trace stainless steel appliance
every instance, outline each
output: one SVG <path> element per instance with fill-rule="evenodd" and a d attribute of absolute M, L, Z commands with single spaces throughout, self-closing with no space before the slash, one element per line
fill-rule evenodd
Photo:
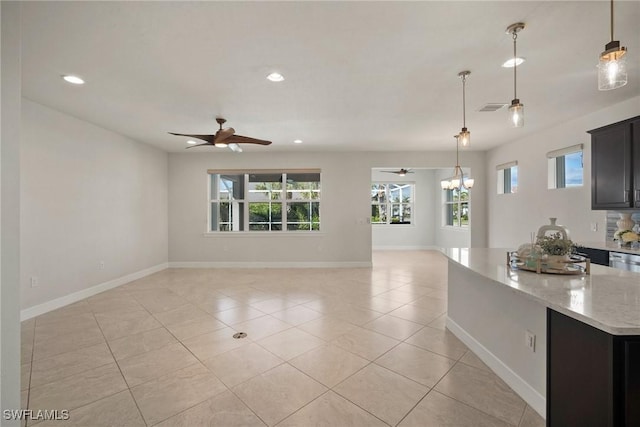
<path fill-rule="evenodd" d="M 611 267 L 629 271 L 640 272 L 640 255 L 626 253 L 614 252 L 610 252 L 609 257 L 609 266 Z"/>

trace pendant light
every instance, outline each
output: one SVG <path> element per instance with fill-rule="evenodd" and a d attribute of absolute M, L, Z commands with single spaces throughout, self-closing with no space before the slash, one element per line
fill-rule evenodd
<path fill-rule="evenodd" d="M 456 140 L 456 165 L 454 168 L 454 175 L 451 180 L 441 180 L 441 188 L 444 190 L 449 190 L 458 189 L 459 191 L 463 189 L 471 189 L 474 184 L 474 179 L 469 177 L 465 178 L 464 172 L 463 171 L 459 164 L 459 156 L 460 134 L 453 136 Z"/>
<path fill-rule="evenodd" d="M 524 106 L 517 97 L 517 67 L 515 64 L 517 59 L 516 46 L 518 32 L 519 32 L 525 28 L 525 24 L 520 22 L 511 25 L 506 29 L 506 33 L 512 35 L 513 41 L 513 58 L 514 64 L 513 68 L 514 76 L 514 99 L 512 100 L 508 110 L 509 112 L 509 120 L 512 127 L 524 127 Z"/>
<path fill-rule="evenodd" d="M 468 147 L 470 144 L 470 133 L 466 126 L 466 100 L 465 96 L 466 82 L 466 77 L 472 73 L 469 71 L 462 71 L 457 75 L 461 78 L 463 90 L 462 89 L 463 99 L 463 126 L 458 136 L 461 143 L 463 147 Z"/>
<path fill-rule="evenodd" d="M 614 40 L 614 19 L 613 0 L 610 1 L 610 42 L 605 45 L 605 51 L 601 53 L 598 65 L 598 89 L 602 91 L 615 89 L 623 86 L 627 84 L 627 79 L 626 60 L 625 55 L 627 50 L 626 47 L 621 46 L 619 41 Z"/>

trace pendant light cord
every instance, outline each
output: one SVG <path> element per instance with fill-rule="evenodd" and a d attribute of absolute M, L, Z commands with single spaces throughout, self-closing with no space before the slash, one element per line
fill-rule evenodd
<path fill-rule="evenodd" d="M 611 0 L 610 5 L 610 21 L 611 35 L 610 33 L 611 38 L 610 41 L 613 41 L 614 39 L 614 11 L 613 0 Z"/>
<path fill-rule="evenodd" d="M 466 127 L 466 100 L 465 93 L 466 79 L 466 75 L 462 75 L 463 91 L 463 127 L 467 128 Z"/>
<path fill-rule="evenodd" d="M 513 32 L 513 49 L 514 55 L 513 53 L 514 61 L 513 65 L 514 73 L 514 99 L 517 99 L 517 70 L 516 72 L 517 66 L 517 59 L 516 48 L 517 32 L 515 29 Z"/>

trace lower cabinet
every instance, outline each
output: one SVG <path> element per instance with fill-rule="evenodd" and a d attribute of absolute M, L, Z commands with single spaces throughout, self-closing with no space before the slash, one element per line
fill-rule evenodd
<path fill-rule="evenodd" d="M 547 427 L 640 427 L 640 336 L 614 336 L 548 308 L 547 313 Z"/>
<path fill-rule="evenodd" d="M 577 247 L 577 253 L 580 255 L 586 256 L 590 259 L 591 263 L 605 266 L 609 266 L 609 250 L 603 250 L 594 248 L 582 247 Z"/>

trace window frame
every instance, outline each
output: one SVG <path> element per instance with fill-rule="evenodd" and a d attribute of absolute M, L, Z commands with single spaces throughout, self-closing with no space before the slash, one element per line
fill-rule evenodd
<path fill-rule="evenodd" d="M 392 226 L 395 227 L 401 226 L 408 227 L 415 225 L 414 215 L 415 203 L 415 196 L 416 194 L 414 181 L 371 181 L 370 190 L 372 192 L 374 184 L 380 186 L 384 185 L 385 189 L 385 202 L 376 202 L 370 200 L 371 207 L 376 206 L 384 206 L 386 214 L 386 222 L 374 222 L 372 213 L 370 216 L 370 223 L 378 227 Z M 409 186 L 411 193 L 410 198 L 411 202 L 393 202 L 390 196 L 390 185 L 405 186 Z M 410 223 L 402 222 L 392 222 L 393 205 L 400 205 L 402 211 L 404 205 L 409 205 L 410 219 Z"/>
<path fill-rule="evenodd" d="M 464 189 L 465 194 L 467 194 L 467 199 L 463 201 L 461 196 L 456 198 L 452 196 L 455 189 L 450 189 L 441 189 L 442 193 L 442 227 L 445 227 L 456 230 L 465 230 L 470 228 L 471 222 L 471 201 L 469 189 Z M 463 205 L 467 205 L 467 223 L 463 224 L 462 219 Z M 458 224 L 454 224 L 456 216 L 453 215 L 454 207 L 457 206 L 458 216 Z M 449 206 L 452 206 L 451 224 L 449 224 Z M 450 201 L 448 194 L 449 192 L 453 193 Z M 450 181 L 455 177 L 451 177 L 445 179 Z"/>
<path fill-rule="evenodd" d="M 506 194 L 518 194 L 519 180 L 518 160 L 514 161 L 508 162 L 496 166 L 497 177 L 496 181 L 497 187 L 497 194 L 501 195 Z M 514 192 L 512 183 L 513 175 L 513 171 L 514 167 L 516 171 L 515 176 L 516 189 Z"/>
<path fill-rule="evenodd" d="M 548 162 L 547 174 L 548 178 L 547 183 L 548 190 L 562 189 L 579 188 L 584 186 L 585 179 L 584 174 L 584 144 L 577 144 L 575 145 L 556 150 L 551 151 L 546 154 Z M 579 184 L 567 185 L 566 174 L 566 156 L 580 152 L 581 160 L 581 183 Z"/>
<path fill-rule="evenodd" d="M 276 170 L 268 169 L 235 170 L 209 169 L 207 173 L 207 229 L 204 235 L 287 235 L 320 234 L 322 230 L 322 205 L 321 201 L 322 195 L 322 173 L 320 169 L 281 169 Z M 250 190 L 250 175 L 262 175 L 281 174 L 281 181 L 280 197 L 274 200 L 270 197 L 266 200 L 251 200 L 250 194 L 255 191 Z M 227 201 L 242 204 L 240 225 L 234 230 L 219 230 L 221 221 L 217 220 L 218 229 L 213 230 L 213 210 L 215 205 Z M 306 199 L 287 198 L 289 190 L 287 186 L 288 182 L 287 175 L 295 175 L 298 174 L 318 174 L 318 189 L 303 190 L 316 194 L 316 198 Z M 221 199 L 219 189 L 215 190 L 214 196 L 213 182 L 216 175 L 216 184 L 219 188 L 218 181 L 221 175 L 243 175 L 242 198 L 234 199 Z M 310 218 L 308 230 L 297 230 L 289 229 L 288 225 L 295 224 L 287 219 L 288 205 L 306 202 L 310 204 L 309 208 Z M 251 221 L 250 203 L 269 203 L 270 222 L 261 222 Z M 271 204 L 281 204 L 281 221 L 271 221 Z M 264 230 L 251 229 L 251 225 L 264 224 L 268 225 L 268 229 Z M 317 221 L 314 221 L 312 204 L 317 203 Z M 273 229 L 273 224 L 280 225 L 280 229 Z M 269 190 L 269 195 L 274 191 Z M 303 222 L 295 222 L 296 225 Z M 294 189 L 290 191 L 298 191 Z"/>

